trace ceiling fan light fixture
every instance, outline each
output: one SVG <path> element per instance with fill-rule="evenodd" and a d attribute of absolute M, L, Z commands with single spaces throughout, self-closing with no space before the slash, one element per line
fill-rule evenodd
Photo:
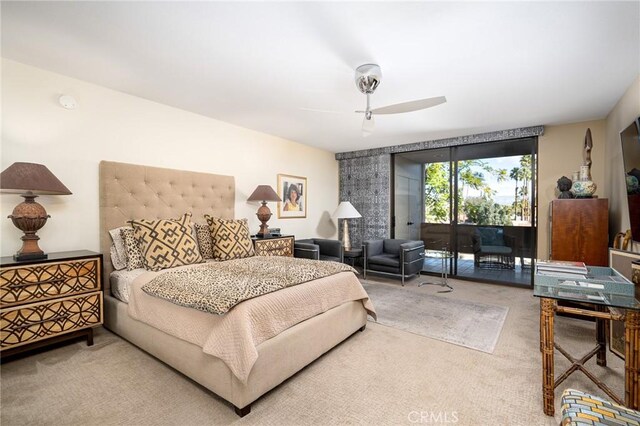
<path fill-rule="evenodd" d="M 365 64 L 360 66 L 356 70 L 355 77 L 355 81 L 356 85 L 361 92 L 365 94 L 372 94 L 376 89 L 381 82 L 382 76 L 380 67 L 376 64 Z"/>

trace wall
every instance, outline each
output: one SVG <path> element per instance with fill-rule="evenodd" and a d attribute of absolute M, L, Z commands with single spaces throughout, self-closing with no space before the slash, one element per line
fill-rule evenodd
<path fill-rule="evenodd" d="M 565 125 L 551 126 L 545 126 L 545 134 L 539 137 L 538 154 L 538 199 L 537 222 L 538 226 L 537 255 L 538 259 L 549 259 L 549 205 L 552 200 L 557 198 L 557 180 L 564 175 L 571 179 L 573 171 L 578 171 L 583 159 L 583 153 L 584 139 L 587 128 L 591 129 L 593 144 L 591 155 L 592 165 L 591 169 L 592 179 L 598 187 L 595 194 L 600 198 L 608 198 L 609 190 L 605 176 L 605 153 L 607 148 L 605 142 L 605 134 L 606 124 L 605 120 L 596 120 Z"/>
<path fill-rule="evenodd" d="M 308 177 L 308 213 L 306 219 L 276 219 L 276 203 L 268 204 L 274 213 L 269 225 L 300 238 L 317 236 L 334 239 L 337 235 L 336 226 L 329 217 L 338 204 L 338 164 L 332 153 L 240 127 L 8 60 L 2 60 L 2 121 L 1 162 L 2 170 L 17 161 L 44 163 L 74 194 L 69 196 L 43 196 L 38 199 L 52 217 L 39 233 L 41 248 L 46 252 L 81 249 L 99 250 L 98 162 L 106 160 L 236 176 L 236 218 L 248 217 L 251 232 L 256 232 L 260 224 L 255 215 L 259 204 L 245 201 L 258 184 L 268 184 L 276 189 L 278 172 Z M 15 194 L 1 194 L 1 255 L 12 255 L 20 246 L 21 233 L 6 217 L 22 199 Z M 80 105 L 75 111 L 65 110 L 56 101 L 62 93 L 74 96 Z"/>
<path fill-rule="evenodd" d="M 629 217 L 626 198 L 625 184 L 624 180 L 622 151 L 620 137 L 620 132 L 640 116 L 640 74 L 623 95 L 608 115 L 606 121 L 606 158 L 605 174 L 607 181 L 607 189 L 610 196 L 610 227 L 609 232 L 611 237 L 619 232 L 630 228 Z M 633 248 L 635 252 L 640 252 L 640 244 L 635 243 Z"/>

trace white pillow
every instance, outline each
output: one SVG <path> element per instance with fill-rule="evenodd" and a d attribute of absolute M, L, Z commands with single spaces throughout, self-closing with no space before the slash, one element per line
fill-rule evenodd
<path fill-rule="evenodd" d="M 121 235 L 121 230 L 128 228 L 133 229 L 127 225 L 122 227 L 116 228 L 109 231 L 112 240 L 112 244 L 110 250 L 110 255 L 112 264 L 115 270 L 121 270 L 127 267 L 127 255 L 125 246 L 124 241 Z"/>

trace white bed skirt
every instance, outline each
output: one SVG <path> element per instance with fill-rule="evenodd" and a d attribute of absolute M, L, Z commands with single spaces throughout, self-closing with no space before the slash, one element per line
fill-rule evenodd
<path fill-rule="evenodd" d="M 105 316 L 104 326 L 125 339 L 174 368 L 229 402 L 238 408 L 244 408 L 344 340 L 366 324 L 367 314 L 361 301 L 352 301 L 343 304 L 294 326 L 257 346 L 259 356 L 250 374 L 246 385 L 240 382 L 220 359 L 203 353 L 202 349 L 198 346 L 172 336 L 146 324 L 130 318 L 127 313 L 127 305 L 106 293 L 104 298 Z"/>

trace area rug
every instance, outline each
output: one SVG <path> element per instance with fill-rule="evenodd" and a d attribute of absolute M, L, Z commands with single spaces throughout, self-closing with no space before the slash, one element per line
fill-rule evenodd
<path fill-rule="evenodd" d="M 377 310 L 378 323 L 416 334 L 492 354 L 499 338 L 508 311 L 507 307 L 491 305 L 456 299 L 450 296 L 446 297 L 426 294 L 426 288 L 420 289 L 415 289 L 375 283 L 369 281 L 362 283 Z"/>

